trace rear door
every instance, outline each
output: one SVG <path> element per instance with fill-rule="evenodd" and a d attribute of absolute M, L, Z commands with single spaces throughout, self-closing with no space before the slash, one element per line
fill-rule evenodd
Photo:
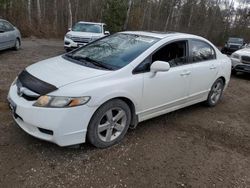
<path fill-rule="evenodd" d="M 191 82 L 189 90 L 189 100 L 199 100 L 199 99 L 207 97 L 209 91 L 212 85 L 216 78 L 217 72 L 218 74 L 219 63 L 216 58 L 216 54 L 214 48 L 208 43 L 202 40 L 193 39 L 189 41 L 190 47 L 190 62 L 192 65 L 192 73 Z"/>

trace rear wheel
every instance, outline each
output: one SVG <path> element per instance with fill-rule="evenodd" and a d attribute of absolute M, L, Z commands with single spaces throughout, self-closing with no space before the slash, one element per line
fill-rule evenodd
<path fill-rule="evenodd" d="M 222 95 L 224 88 L 224 83 L 222 79 L 220 78 L 216 80 L 213 85 L 209 93 L 206 103 L 207 105 L 212 107 L 215 106 L 216 106 L 220 99 Z"/>
<path fill-rule="evenodd" d="M 122 140 L 128 129 L 131 121 L 131 112 L 129 107 L 124 101 L 117 99 L 110 101 L 101 106 L 95 113 L 92 118 L 89 125 L 87 136 L 89 142 L 93 145 L 99 148 L 105 148 L 113 145 L 117 143 Z"/>
<path fill-rule="evenodd" d="M 21 43 L 19 39 L 16 39 L 16 40 L 15 44 L 14 49 L 18 51 L 20 49 L 21 45 Z"/>

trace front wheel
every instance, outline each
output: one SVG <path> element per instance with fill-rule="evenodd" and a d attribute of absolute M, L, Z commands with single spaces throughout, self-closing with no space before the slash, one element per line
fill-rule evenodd
<path fill-rule="evenodd" d="M 131 112 L 129 107 L 124 101 L 117 99 L 110 101 L 101 106 L 95 113 L 92 118 L 89 125 L 87 135 L 88 141 L 93 145 L 99 148 L 104 148 L 109 147 L 117 143 L 122 140 L 128 129 L 131 121 Z"/>
<path fill-rule="evenodd" d="M 216 80 L 213 85 L 210 91 L 207 99 L 206 104 L 211 107 L 216 106 L 220 99 L 222 95 L 224 88 L 224 83 L 222 79 L 220 78 Z"/>

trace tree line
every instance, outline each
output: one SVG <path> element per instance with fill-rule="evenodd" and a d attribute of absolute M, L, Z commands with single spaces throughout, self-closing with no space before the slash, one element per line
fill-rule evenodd
<path fill-rule="evenodd" d="M 229 36 L 238 36 L 250 41 L 250 0 L 0 0 L 0 17 L 8 20 L 17 26 L 21 31 L 23 36 L 29 36 L 33 35 L 39 37 L 62 37 L 74 23 L 81 20 L 83 21 L 104 22 L 106 23 L 110 32 L 115 32 L 125 30 L 167 31 L 174 31 L 191 33 L 200 35 L 212 41 L 218 45 L 222 45 Z"/>

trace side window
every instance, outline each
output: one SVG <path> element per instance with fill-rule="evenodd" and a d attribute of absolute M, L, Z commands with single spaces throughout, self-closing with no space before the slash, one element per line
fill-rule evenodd
<path fill-rule="evenodd" d="M 4 22 L 0 21 L 0 30 L 5 31 L 6 29 L 4 25 Z"/>
<path fill-rule="evenodd" d="M 174 42 L 167 45 L 158 50 L 157 52 L 153 54 L 152 58 L 152 62 L 159 60 L 161 61 L 165 61 L 169 63 L 171 67 L 173 67 L 183 65 L 187 63 L 187 41 L 177 41 L 179 42 Z"/>
<path fill-rule="evenodd" d="M 7 22 L 3 22 L 4 26 L 7 32 L 8 31 L 13 31 L 14 29 L 12 25 L 11 25 Z"/>
<path fill-rule="evenodd" d="M 148 57 L 139 65 L 133 70 L 133 74 L 136 74 L 148 72 L 150 71 L 150 67 L 153 62 L 158 60 L 161 61 L 165 61 L 169 63 L 171 67 L 174 67 L 182 65 L 187 64 L 188 60 L 187 51 L 187 41 L 177 41 L 179 42 L 174 42 L 167 45 L 163 47 L 158 50 L 153 54 Z"/>
<path fill-rule="evenodd" d="M 191 46 L 191 56 L 192 62 L 198 62 L 205 61 L 209 60 L 216 59 L 215 51 L 210 45 L 205 42 L 198 40 L 192 40 Z"/>

